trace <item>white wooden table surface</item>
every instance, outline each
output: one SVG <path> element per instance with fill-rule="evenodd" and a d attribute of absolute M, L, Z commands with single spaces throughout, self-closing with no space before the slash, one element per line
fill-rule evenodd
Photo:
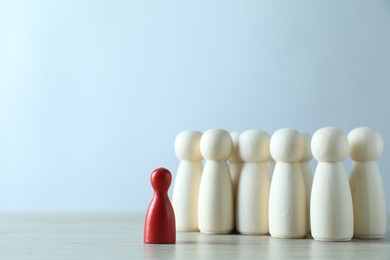
<path fill-rule="evenodd" d="M 251 258 L 264 259 L 302 259 L 306 258 L 315 259 L 390 259 L 390 244 L 389 225 L 385 239 L 375 240 L 353 240 L 349 242 L 321 242 L 310 239 L 277 239 L 266 236 L 220 235 L 206 235 L 195 232 L 191 233 L 177 232 L 177 244 L 167 245 L 144 245 L 143 240 L 143 224 L 144 214 L 138 213 L 0 213 L 0 260 L 21 259 L 25 260 L 34 259 L 95 259 L 164 259 L 247 259 Z"/>

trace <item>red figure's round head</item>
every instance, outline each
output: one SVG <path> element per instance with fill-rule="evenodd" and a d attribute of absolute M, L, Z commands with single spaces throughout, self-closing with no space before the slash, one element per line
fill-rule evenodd
<path fill-rule="evenodd" d="M 164 168 L 159 168 L 155 170 L 152 173 L 150 178 L 152 186 L 155 192 L 163 192 L 163 193 L 167 192 L 170 186 L 172 178 L 170 171 Z"/>

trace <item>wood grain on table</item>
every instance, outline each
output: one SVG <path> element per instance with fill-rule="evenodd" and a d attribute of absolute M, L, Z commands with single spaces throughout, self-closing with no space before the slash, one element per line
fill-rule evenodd
<path fill-rule="evenodd" d="M 251 258 L 268 259 L 390 259 L 390 247 L 389 224 L 385 238 L 377 240 L 353 240 L 349 242 L 321 242 L 310 239 L 278 239 L 267 236 L 249 236 L 233 234 L 229 235 L 207 235 L 196 232 L 177 232 L 177 244 L 165 245 L 144 245 L 143 240 L 143 229 L 144 213 L 81 213 L 57 212 L 55 213 L 0 213 L 0 260 L 21 259 L 25 260 L 34 259 L 92 259 L 96 260 L 103 259 L 195 259 L 247 259 Z"/>

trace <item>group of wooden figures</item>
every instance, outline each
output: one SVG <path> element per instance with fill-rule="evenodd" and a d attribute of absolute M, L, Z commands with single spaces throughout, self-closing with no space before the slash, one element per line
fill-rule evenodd
<path fill-rule="evenodd" d="M 199 231 L 203 233 L 216 234 L 230 233 L 235 229 L 238 233 L 252 235 L 268 235 L 283 238 L 304 238 L 310 231 L 314 239 L 328 241 L 349 241 L 353 236 L 359 238 L 382 238 L 386 231 L 386 204 L 382 181 L 376 161 L 383 152 L 383 140 L 379 132 L 371 128 L 365 127 L 356 128 L 347 135 L 339 128 L 327 127 L 316 131 L 312 137 L 294 129 L 279 129 L 271 135 L 259 130 L 250 130 L 240 133 L 230 133 L 221 129 L 210 129 L 203 133 L 195 131 L 184 131 L 178 134 L 175 143 L 175 152 L 180 161 L 174 186 L 172 202 L 176 218 L 176 230 L 181 231 Z M 349 155 L 354 161 L 349 181 L 342 162 Z M 318 162 L 313 179 L 309 163 L 313 156 Z M 273 160 L 277 162 L 273 168 Z"/>
<path fill-rule="evenodd" d="M 172 202 L 174 214 L 173 219 L 177 231 L 199 231 L 206 234 L 227 234 L 235 231 L 247 235 L 269 235 L 279 238 L 305 238 L 311 235 L 314 239 L 324 241 L 349 241 L 352 237 L 368 239 L 381 238 L 386 234 L 387 214 L 384 190 L 377 162 L 383 151 L 383 140 L 379 132 L 371 128 L 365 127 L 356 128 L 347 135 L 340 129 L 332 127 L 318 129 L 313 136 L 288 128 L 279 129 L 271 135 L 261 130 L 248 130 L 241 133 L 230 133 L 222 129 L 210 129 L 202 133 L 195 131 L 183 131 L 178 134 L 175 141 L 175 152 L 180 161 L 174 185 Z M 349 155 L 354 162 L 349 178 L 349 182 L 342 162 Z M 309 163 L 313 156 L 318 162 L 313 178 Z M 154 226 L 165 226 L 159 217 Z M 164 189 L 168 190 L 170 182 Z"/>

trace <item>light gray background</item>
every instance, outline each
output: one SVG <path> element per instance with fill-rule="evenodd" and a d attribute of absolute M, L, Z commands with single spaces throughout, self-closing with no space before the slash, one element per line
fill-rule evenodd
<path fill-rule="evenodd" d="M 348 131 L 359 126 L 372 126 L 383 134 L 386 149 L 379 163 L 390 209 L 390 122 L 390 1 L 198 1 L 193 2 L 181 1 L 14 1 L 0 1 L 0 210 L 145 210 L 152 196 L 149 175 L 154 168 L 164 166 L 175 172 L 179 163 L 172 150 L 175 136 L 180 130 L 220 127 L 232 131 L 256 128 L 272 132 L 283 127 L 291 127 L 311 133 L 323 126 L 336 126 Z M 345 164 L 348 172 L 352 163 L 348 159 Z"/>

